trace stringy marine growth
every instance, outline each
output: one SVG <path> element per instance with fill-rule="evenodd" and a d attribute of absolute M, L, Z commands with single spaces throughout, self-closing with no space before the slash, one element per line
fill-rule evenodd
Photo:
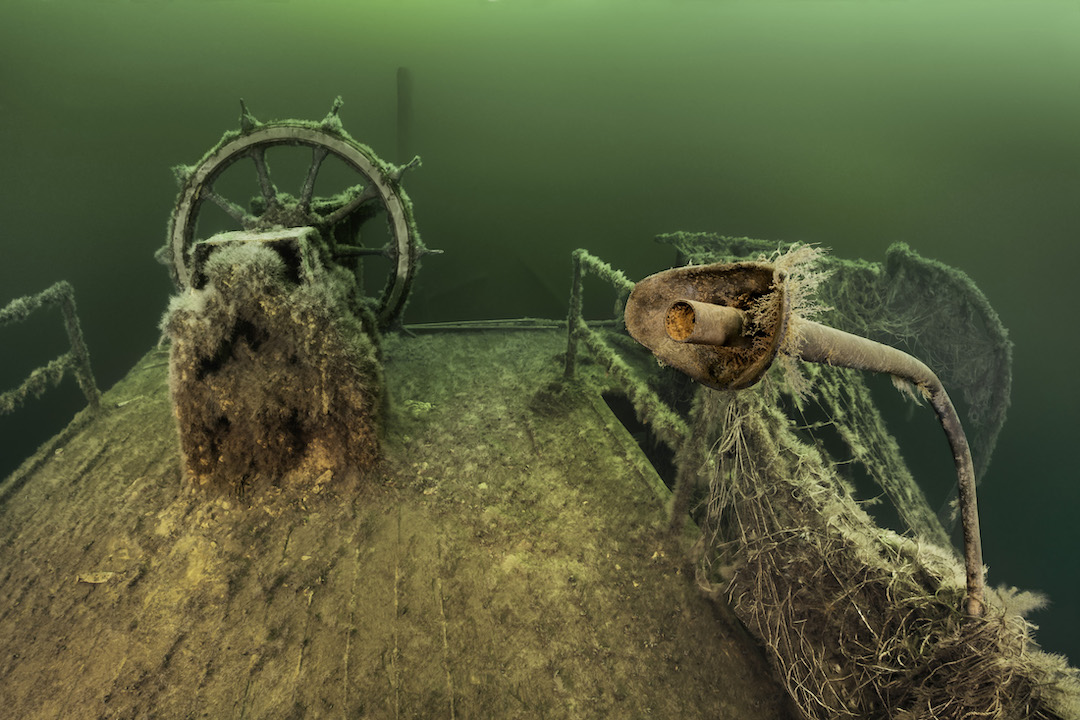
<path fill-rule="evenodd" d="M 966 596 L 964 568 L 949 550 L 878 527 L 854 499 L 822 451 L 800 440 L 782 411 L 781 392 L 789 392 L 800 403 L 808 392 L 805 378 L 791 358 L 757 387 L 730 393 L 701 389 L 694 411 L 695 435 L 718 438 L 710 451 L 698 459 L 708 480 L 705 568 L 717 568 L 737 614 L 766 646 L 781 678 L 799 709 L 811 718 L 1035 718 L 1071 717 L 1080 707 L 1076 675 L 1061 658 L 1039 652 L 1022 613 L 1039 605 L 1014 593 L 990 593 L 980 618 L 961 610 Z M 820 270 L 821 253 L 814 247 L 798 246 L 773 260 L 778 281 L 786 279 L 791 318 L 777 358 L 801 353 L 800 322 L 816 308 L 813 294 L 827 273 Z M 843 375 L 816 372 L 816 383 L 844 382 Z M 836 395 L 836 388 L 821 387 L 822 395 Z"/>
<path fill-rule="evenodd" d="M 960 407 L 979 482 L 986 476 L 996 441 L 1006 418 L 1011 390 L 1012 343 L 995 310 L 970 278 L 960 270 L 921 256 L 903 242 L 889 246 L 884 263 L 844 259 L 821 253 L 815 260 L 816 272 L 827 272 L 829 279 L 817 288 L 820 316 L 811 318 L 839 329 L 902 349 L 923 360 L 938 375 Z M 795 252 L 778 252 L 776 242 L 699 233 L 678 232 L 659 236 L 657 240 L 673 245 L 689 263 L 701 264 L 774 257 L 777 265 L 798 257 Z M 782 243 L 780 247 L 798 249 L 798 245 Z"/>
<path fill-rule="evenodd" d="M 832 308 L 821 305 L 818 298 L 818 288 L 832 273 L 822 262 L 827 253 L 819 246 L 796 244 L 785 252 L 777 251 L 767 260 L 774 266 L 777 282 L 783 282 L 792 318 L 811 319 Z M 782 370 L 786 383 L 799 402 L 811 395 L 812 387 L 802 370 L 802 365 L 797 358 L 802 342 L 797 321 L 786 325 L 787 334 L 781 341 L 774 363 Z M 770 325 L 777 321 L 774 315 L 779 308 L 762 303 L 761 311 L 753 313 Z"/>
<path fill-rule="evenodd" d="M 700 468 L 709 480 L 704 578 L 720 576 L 736 613 L 766 647 L 781 678 L 800 710 L 811 718 L 1042 718 L 1075 717 L 1080 688 L 1063 658 L 1041 653 L 1031 640 L 1030 626 L 1019 613 L 1036 604 L 1014 595 L 989 594 L 985 616 L 970 618 L 960 611 L 965 592 L 963 568 L 950 552 L 879 528 L 855 502 L 819 450 L 800 441 L 779 409 L 778 383 L 768 381 L 752 389 L 729 393 L 702 389 L 694 410 L 695 422 L 709 426 L 718 440 Z"/>

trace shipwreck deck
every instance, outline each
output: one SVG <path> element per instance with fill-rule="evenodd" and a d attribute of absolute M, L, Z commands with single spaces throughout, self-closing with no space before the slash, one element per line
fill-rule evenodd
<path fill-rule="evenodd" d="M 563 331 L 438 333 L 384 342 L 386 376 L 391 399 L 380 471 L 359 481 L 323 476 L 288 487 L 263 487 L 241 497 L 221 490 L 184 488 L 167 384 L 167 352 L 152 350 L 104 398 L 101 416 L 81 417 L 0 485 L 0 692 L 6 716 L 25 718 L 394 718 L 398 717 L 497 718 L 785 718 L 785 701 L 756 648 L 728 613 L 696 591 L 684 543 L 667 538 L 662 484 L 631 438 L 595 393 L 579 386 L 537 394 L 560 377 Z"/>

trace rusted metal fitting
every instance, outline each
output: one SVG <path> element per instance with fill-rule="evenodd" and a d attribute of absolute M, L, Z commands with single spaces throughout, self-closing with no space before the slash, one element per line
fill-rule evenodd
<path fill-rule="evenodd" d="M 783 283 L 775 280 L 775 268 L 769 263 L 745 262 L 681 267 L 654 274 L 636 284 L 626 304 L 626 325 L 631 336 L 651 350 L 661 362 L 674 367 L 704 385 L 723 390 L 743 389 L 756 383 L 771 365 L 784 338 L 790 313 Z"/>
<path fill-rule="evenodd" d="M 702 384 L 720 390 L 741 390 L 758 382 L 781 349 L 805 361 L 889 374 L 910 382 L 929 400 L 950 442 L 958 478 L 958 493 L 964 537 L 964 556 L 967 579 L 966 613 L 975 617 L 984 613 L 984 588 L 982 554 L 973 465 L 970 450 L 959 417 L 939 378 L 924 363 L 900 350 L 802 318 L 792 319 L 785 275 L 769 263 L 751 262 L 676 268 L 649 276 L 635 286 L 627 301 L 625 314 L 627 330 L 637 341 L 649 348 L 662 363 L 672 366 Z M 787 336 L 795 322 L 794 340 Z"/>
<path fill-rule="evenodd" d="M 734 308 L 689 300 L 679 300 L 671 305 L 665 318 L 665 328 L 669 337 L 677 342 L 711 345 L 725 345 L 737 341 L 741 336 L 745 321 L 745 312 Z"/>

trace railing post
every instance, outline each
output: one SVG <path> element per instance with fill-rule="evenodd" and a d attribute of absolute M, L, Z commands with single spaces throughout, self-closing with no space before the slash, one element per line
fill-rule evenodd
<path fill-rule="evenodd" d="M 573 267 L 572 272 L 572 285 L 567 320 L 567 348 L 565 362 L 564 378 L 571 379 L 575 376 L 579 323 L 583 322 L 582 313 L 582 281 L 584 274 L 583 258 L 587 253 L 582 249 L 577 249 L 572 254 Z"/>
<path fill-rule="evenodd" d="M 60 307 L 64 317 L 65 326 L 74 358 L 74 365 L 73 369 L 78 383 L 88 401 L 91 408 L 96 411 L 100 406 L 100 392 L 96 384 L 90 363 L 89 352 L 84 340 L 76 310 L 74 295 L 74 288 L 66 281 L 61 281 L 56 285 L 61 287 Z"/>
<path fill-rule="evenodd" d="M 62 312 L 71 350 L 36 369 L 16 388 L 0 394 L 0 413 L 10 412 L 22 404 L 28 396 L 38 397 L 50 384 L 57 385 L 67 370 L 72 370 L 92 410 L 97 411 L 100 406 L 100 395 L 91 368 L 88 350 L 84 341 L 76 310 L 73 287 L 67 281 L 60 281 L 40 293 L 14 299 L 0 310 L 0 326 L 25 320 L 32 312 L 46 305 L 59 305 Z"/>

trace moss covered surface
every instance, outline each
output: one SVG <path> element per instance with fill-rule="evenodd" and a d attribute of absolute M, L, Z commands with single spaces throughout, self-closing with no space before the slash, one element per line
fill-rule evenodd
<path fill-rule="evenodd" d="M 367 474 L 328 474 L 250 488 L 243 497 L 216 487 L 186 488 L 167 390 L 167 352 L 154 350 L 102 399 L 106 413 L 77 423 L 62 441 L 46 445 L 0 488 L 12 488 L 0 506 L 0 678 L 8 715 L 25 718 L 170 717 L 457 717 L 574 717 L 785 718 L 783 692 L 772 682 L 757 650 L 733 620 L 696 591 L 682 545 L 666 538 L 663 502 L 646 478 L 652 470 L 597 396 L 581 387 L 559 385 L 563 331 L 446 334 L 385 341 L 384 355 L 390 409 L 383 435 L 383 464 Z"/>
<path fill-rule="evenodd" d="M 214 481 L 233 486 L 257 483 L 260 476 L 277 477 L 301 468 L 320 476 L 324 470 L 369 470 L 378 458 L 377 430 L 382 374 L 374 345 L 355 316 L 348 312 L 347 282 L 292 282 L 287 279 L 287 267 L 277 253 L 254 242 L 220 248 L 206 263 L 207 285 L 204 289 L 187 291 L 173 298 L 162 324 L 171 339 L 170 383 L 187 479 L 200 484 Z"/>

